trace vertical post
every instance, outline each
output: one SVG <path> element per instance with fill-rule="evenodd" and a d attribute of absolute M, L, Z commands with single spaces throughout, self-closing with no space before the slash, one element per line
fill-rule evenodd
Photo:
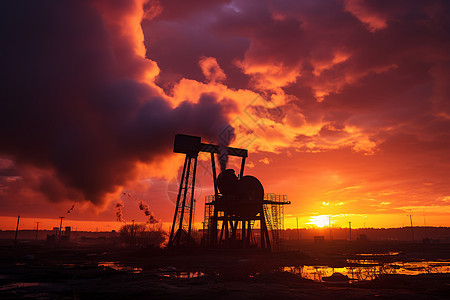
<path fill-rule="evenodd" d="M 180 216 L 178 230 L 180 231 L 180 235 L 181 233 L 183 220 L 187 194 L 189 178 L 190 169 L 191 161 L 191 157 L 188 158 L 188 163 L 186 171 L 186 176 L 184 184 L 184 189 L 183 198 Z"/>
<path fill-rule="evenodd" d="M 260 234 L 261 248 L 264 249 L 265 247 L 265 229 L 264 227 L 265 223 L 265 219 L 264 212 L 265 211 L 261 210 L 260 215 Z"/>
<path fill-rule="evenodd" d="M 194 160 L 194 168 L 192 178 L 191 196 L 190 207 L 190 214 L 188 228 L 188 239 L 190 239 L 191 235 L 191 230 L 193 219 L 193 213 L 195 202 L 194 195 L 195 189 L 194 191 L 196 175 L 197 159 L 197 155 Z"/>
<path fill-rule="evenodd" d="M 223 236 L 224 238 L 225 226 L 229 226 L 227 224 L 227 222 L 225 222 L 225 215 L 223 218 L 221 231 L 220 234 L 219 240 L 218 244 L 220 244 L 223 240 L 224 242 Z"/>
<path fill-rule="evenodd" d="M 331 220 L 331 216 L 328 216 L 329 222 L 329 237 L 330 241 L 332 239 L 332 235 Z"/>
<path fill-rule="evenodd" d="M 250 220 L 246 221 L 247 223 L 247 234 L 245 238 L 247 239 L 247 246 L 248 244 L 249 248 L 252 243 L 252 225 Z"/>
<path fill-rule="evenodd" d="M 251 244 L 251 220 L 248 220 L 247 229 L 247 233 L 246 237 L 248 245 L 249 247 Z"/>
<path fill-rule="evenodd" d="M 413 243 L 414 241 L 414 235 L 413 226 L 412 219 L 412 215 L 409 215 L 410 219 L 411 230 L 412 238 Z"/>
<path fill-rule="evenodd" d="M 217 245 L 218 229 L 218 212 L 216 204 L 215 206 L 214 204 L 213 209 L 214 209 L 213 214 L 211 225 L 211 238 L 210 243 L 211 247 L 215 247 Z"/>
<path fill-rule="evenodd" d="M 261 248 L 263 249 L 267 248 L 269 251 L 271 247 L 270 240 L 268 234 L 267 226 L 265 220 L 265 215 L 263 210 L 261 210 L 260 216 L 261 229 L 260 227 L 261 241 Z"/>
<path fill-rule="evenodd" d="M 236 233 L 237 223 L 239 221 L 235 220 L 234 223 L 232 218 L 231 220 L 229 220 L 231 231 L 231 239 L 234 241 L 236 241 L 237 233 L 236 235 L 237 231 Z"/>
<path fill-rule="evenodd" d="M 211 247 L 215 247 L 217 242 L 217 235 L 218 219 L 217 221 L 218 215 L 217 206 L 216 206 L 218 199 L 218 190 L 216 181 L 217 177 L 216 170 L 215 158 L 214 153 L 211 153 L 211 162 L 213 175 L 214 195 L 213 216 L 209 226 L 210 226 L 210 245 Z"/>
<path fill-rule="evenodd" d="M 299 228 L 298 217 L 296 217 L 297 229 L 297 240 L 300 240 Z"/>
<path fill-rule="evenodd" d="M 242 244 L 243 248 L 246 248 L 247 244 L 246 246 L 246 220 L 242 220 L 242 238 L 241 236 Z"/>
<path fill-rule="evenodd" d="M 38 230 L 39 226 L 39 223 L 41 222 L 36 222 L 36 233 L 35 240 L 39 239 L 38 238 L 38 232 L 39 228 Z"/>
<path fill-rule="evenodd" d="M 242 157 L 240 172 L 239 179 L 241 179 L 243 177 L 245 164 L 246 158 L 247 157 Z"/>
<path fill-rule="evenodd" d="M 17 246 L 17 242 L 18 232 L 19 224 L 20 216 L 18 216 L 17 221 L 16 229 L 15 234 L 15 238 L 14 245 Z"/>
<path fill-rule="evenodd" d="M 214 153 L 211 152 L 211 162 L 212 166 L 213 180 L 214 191 L 215 199 L 214 198 L 215 202 L 217 200 L 218 190 L 216 182 L 217 176 L 216 172 L 216 168 L 214 156 Z"/>
<path fill-rule="evenodd" d="M 351 222 L 349 222 L 349 240 L 351 241 L 352 240 L 351 235 Z"/>
<path fill-rule="evenodd" d="M 178 213 L 178 209 L 181 195 L 183 183 L 185 175 L 188 157 L 187 155 L 186 155 L 182 173 L 181 181 L 180 182 L 179 189 L 177 197 L 176 206 L 175 210 L 174 215 L 172 226 L 170 232 L 169 242 L 169 246 L 171 246 L 173 241 L 173 237 L 175 228 L 176 220 Z"/>
<path fill-rule="evenodd" d="M 61 235 L 62 225 L 62 221 L 64 217 L 60 217 L 60 221 L 59 234 L 59 240 L 61 240 Z"/>
<path fill-rule="evenodd" d="M 269 251 L 271 250 L 271 246 L 270 239 L 268 231 L 266 222 L 265 221 L 265 216 L 264 218 L 264 226 L 265 230 L 264 230 L 266 238 L 266 247 Z"/>
<path fill-rule="evenodd" d="M 130 242 L 131 246 L 134 246 L 134 242 L 135 226 L 135 221 L 133 218 L 132 222 L 131 235 L 131 240 Z"/>

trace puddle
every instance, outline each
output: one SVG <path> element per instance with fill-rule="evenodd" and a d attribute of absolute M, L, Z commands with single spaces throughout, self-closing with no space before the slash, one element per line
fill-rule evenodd
<path fill-rule="evenodd" d="M 204 276 L 206 275 L 202 272 L 160 272 L 156 274 L 161 277 L 166 277 L 174 279 L 184 279 L 195 278 Z"/>
<path fill-rule="evenodd" d="M 388 264 L 388 267 L 398 270 L 395 274 L 413 275 L 426 274 L 446 273 L 450 273 L 450 262 L 428 261 L 423 261 L 421 262 L 397 262 Z"/>
<path fill-rule="evenodd" d="M 77 269 L 84 268 L 82 269 L 91 268 L 96 268 L 98 265 L 94 263 L 90 263 L 86 262 L 84 263 L 68 263 L 58 264 L 59 267 L 65 269 Z"/>
<path fill-rule="evenodd" d="M 362 259 L 347 259 L 347 263 L 352 264 L 369 265 L 376 265 L 380 264 L 379 261 L 374 260 Z"/>
<path fill-rule="evenodd" d="M 33 282 L 31 283 L 17 283 L 5 285 L 0 287 L 0 291 L 12 290 L 13 289 L 19 288 L 32 287 L 42 285 L 44 284 L 40 283 Z"/>
<path fill-rule="evenodd" d="M 205 276 L 204 272 L 198 271 L 193 272 L 191 271 L 178 271 L 174 268 L 162 268 L 158 270 L 157 275 L 157 276 L 170 278 L 173 279 L 184 279 L 195 278 Z"/>
<path fill-rule="evenodd" d="M 127 272 L 137 274 L 142 272 L 142 268 L 136 267 L 127 266 L 119 263 L 120 262 L 116 262 L 112 261 L 108 262 L 104 261 L 106 262 L 99 262 L 98 265 L 100 267 L 111 268 L 115 270 Z"/>
<path fill-rule="evenodd" d="M 291 273 L 296 274 L 304 278 L 312 280 L 318 282 L 323 282 L 322 278 L 331 276 L 333 273 L 337 272 L 348 276 L 348 271 L 346 267 L 342 268 L 334 268 L 326 266 L 311 266 L 305 265 L 303 266 L 287 266 L 282 268 L 282 271 Z M 349 278 L 353 278 L 350 275 Z"/>
<path fill-rule="evenodd" d="M 361 281 L 368 281 L 373 280 L 382 275 L 390 274 L 411 275 L 429 274 L 450 273 L 450 262 L 434 261 L 410 262 L 403 262 L 383 263 L 373 260 L 350 260 L 349 258 L 348 262 L 354 264 L 358 264 L 358 266 L 351 266 L 336 268 L 325 266 L 310 266 L 306 265 L 302 266 L 287 266 L 282 269 L 283 271 L 293 273 L 305 278 L 318 282 L 323 282 L 323 277 L 328 277 L 337 272 L 347 276 L 350 278 L 350 282 Z"/>
<path fill-rule="evenodd" d="M 60 264 L 58 265 L 59 267 L 68 269 L 77 268 L 83 265 L 81 264 L 65 263 L 64 264 Z"/>
<path fill-rule="evenodd" d="M 395 256 L 400 254 L 400 252 L 396 252 L 390 251 L 391 252 L 381 253 L 364 253 L 356 254 L 356 256 Z"/>

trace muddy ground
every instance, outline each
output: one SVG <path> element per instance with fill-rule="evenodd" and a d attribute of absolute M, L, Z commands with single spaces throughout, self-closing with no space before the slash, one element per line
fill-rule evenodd
<path fill-rule="evenodd" d="M 283 271 L 285 266 L 306 265 L 326 265 L 334 267 L 348 266 L 348 260 L 362 253 L 395 253 L 377 258 L 388 261 L 418 261 L 423 260 L 450 261 L 450 244 L 425 245 L 421 244 L 382 242 L 327 242 L 320 244 L 309 242 L 292 242 L 285 247 L 290 251 L 268 253 L 254 250 L 241 251 L 205 250 L 199 249 L 168 251 L 153 248 L 125 249 L 115 241 L 94 241 L 87 243 L 48 244 L 41 241 L 20 241 L 15 248 L 11 240 L 2 240 L 0 244 L 0 299 L 17 299 L 21 298 L 42 299 L 272 299 L 324 299 L 328 297 L 339 299 L 450 299 L 450 274 L 425 274 L 412 276 L 400 275 L 383 275 L 372 281 L 332 284 L 317 282 L 302 278 L 298 275 Z"/>

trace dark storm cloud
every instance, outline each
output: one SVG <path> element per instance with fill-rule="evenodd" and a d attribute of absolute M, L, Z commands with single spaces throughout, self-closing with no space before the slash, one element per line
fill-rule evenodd
<path fill-rule="evenodd" d="M 193 79 L 199 81 L 204 81 L 204 76 L 197 62 L 203 57 L 218 57 L 220 65 L 229 76 L 226 82 L 228 86 L 236 88 L 247 88 L 249 79 L 235 64 L 235 59 L 242 59 L 245 51 L 249 45 L 249 39 L 245 37 L 224 34 L 215 31 L 214 24 L 220 20 L 222 14 L 233 10 L 231 1 L 158 1 L 161 8 L 161 13 L 151 20 L 144 20 L 142 24 L 144 32 L 146 47 L 148 51 L 147 56 L 157 62 L 161 69 L 157 82 L 168 91 L 178 81 L 183 78 Z M 156 4 L 150 1 L 148 5 Z"/>
<path fill-rule="evenodd" d="M 215 94 L 205 94 L 195 103 L 184 102 L 174 108 L 168 103 L 167 96 L 151 83 L 144 83 L 147 73 L 157 73 L 156 65 L 137 54 L 135 37 L 126 27 L 139 5 L 132 1 L 2 1 L 0 5 L 2 46 L 0 51 L 2 107 L 0 111 L 0 125 L 1 131 L 0 154 L 12 157 L 23 179 L 14 186 L 39 191 L 52 201 L 71 200 L 88 200 L 96 204 L 103 203 L 105 193 L 115 192 L 116 188 L 134 178 L 135 162 L 150 162 L 170 152 L 174 135 L 179 132 L 200 135 L 213 141 L 228 123 L 222 105 Z M 39 169 L 40 175 L 30 173 L 29 168 Z"/>
<path fill-rule="evenodd" d="M 179 11 L 173 5 L 160 2 L 163 12 L 158 17 L 145 23 L 144 32 L 148 38 L 147 45 L 161 62 L 162 73 L 190 74 L 192 78 L 201 79 L 200 69 L 188 65 L 207 48 L 210 56 L 215 57 L 227 75 L 227 85 L 233 88 L 234 75 L 230 75 L 226 68 L 239 60 L 242 73 L 246 74 L 246 80 L 240 80 L 248 89 L 269 90 L 279 86 L 286 94 L 286 101 L 298 106 L 308 125 L 323 126 L 321 137 L 330 124 L 342 127 L 355 127 L 369 138 L 381 143 L 384 138 L 399 134 L 411 134 L 418 135 L 419 140 L 436 137 L 436 130 L 445 135 L 447 129 L 443 125 L 449 117 L 450 89 L 449 57 L 450 41 L 449 3 L 441 0 L 427 1 L 382 1 L 360 0 L 286 1 L 251 1 L 213 2 L 209 5 L 173 14 L 167 13 Z M 194 40 L 194 46 L 188 47 L 192 53 L 184 51 L 190 40 Z M 239 41 L 247 41 L 249 46 L 238 48 Z M 295 74 L 289 79 L 282 79 L 289 71 Z M 256 106 L 253 110 L 259 117 L 264 117 Z M 229 41 L 225 46 L 218 42 L 223 40 Z"/>
<path fill-rule="evenodd" d="M 394 207 L 411 204 L 409 198 L 426 205 L 437 203 L 449 195 L 448 172 L 449 168 L 450 72 L 450 2 L 442 0 L 421 1 L 417 0 L 329 0 L 319 1 L 299 0 L 262 1 L 256 0 L 237 0 L 228 3 L 210 2 L 214 4 L 172 15 L 163 14 L 145 23 L 144 29 L 149 56 L 161 61 L 162 74 L 189 74 L 189 78 L 202 80 L 200 70 L 193 67 L 192 58 L 204 55 L 214 57 L 227 75 L 227 87 L 257 90 L 268 100 L 273 93 L 280 95 L 276 106 L 284 112 L 277 119 L 264 107 L 241 105 L 256 119 L 264 121 L 279 129 L 267 137 L 258 132 L 258 142 L 264 145 L 271 144 L 273 135 L 286 133 L 281 148 L 294 149 L 297 162 L 285 161 L 292 170 L 286 189 L 294 189 L 290 184 L 294 177 L 299 183 L 316 174 L 316 167 L 304 175 L 297 175 L 309 155 L 303 152 L 319 153 L 323 169 L 334 169 L 345 174 L 348 167 L 355 167 L 355 178 L 365 177 L 370 187 L 365 195 L 356 188 L 353 197 L 362 200 L 378 195 L 375 200 L 392 202 Z M 238 84 L 234 85 L 229 65 L 238 66 L 243 74 Z M 274 185 L 278 186 L 280 179 L 275 164 L 269 164 L 269 169 L 261 175 L 273 174 Z M 392 189 L 403 196 L 382 196 Z M 195 41 L 189 52 L 183 51 L 191 39 Z M 326 151 L 343 151 L 349 155 L 344 157 Z M 298 127 L 290 126 L 289 121 L 296 117 Z M 303 185 L 302 189 L 312 191 L 311 185 Z M 166 11 L 178 11 L 169 4 Z M 355 157 L 365 154 L 359 163 Z M 273 154 L 266 154 L 269 158 L 278 158 Z M 318 197 L 309 197 L 312 204 Z M 161 5 L 164 11 L 165 4 L 162 0 Z M 201 53 L 206 49 L 208 54 Z"/>

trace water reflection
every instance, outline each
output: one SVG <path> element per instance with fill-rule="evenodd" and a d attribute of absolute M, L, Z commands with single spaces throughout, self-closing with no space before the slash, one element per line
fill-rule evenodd
<path fill-rule="evenodd" d="M 310 266 L 306 265 L 302 266 L 287 266 L 281 269 L 284 271 L 300 275 L 301 277 L 313 280 L 319 282 L 323 282 L 323 277 L 328 277 L 337 272 L 347 276 L 350 278 L 350 282 L 361 281 L 367 281 L 375 279 L 382 275 L 391 274 L 412 275 L 446 273 L 450 273 L 450 262 L 429 261 L 413 262 L 404 262 L 382 263 L 372 260 L 348 260 L 348 262 L 359 265 L 357 266 L 349 266 L 336 268 L 327 266 Z"/>
<path fill-rule="evenodd" d="M 0 291 L 5 291 L 20 288 L 31 287 L 40 286 L 38 285 L 43 285 L 42 283 L 32 282 L 23 283 L 19 282 L 19 283 L 10 284 L 1 286 L 0 289 Z"/>
<path fill-rule="evenodd" d="M 115 270 L 128 272 L 137 274 L 142 272 L 142 268 L 127 266 L 124 265 L 114 261 L 107 261 L 103 262 L 99 262 L 98 265 L 100 267 L 104 267 L 111 268 Z"/>
<path fill-rule="evenodd" d="M 358 256 L 395 256 L 400 254 L 400 252 L 389 251 L 391 252 L 381 253 L 363 253 L 355 254 Z"/>
<path fill-rule="evenodd" d="M 184 279 L 195 278 L 205 276 L 204 272 L 198 271 L 179 271 L 174 268 L 162 268 L 158 270 L 157 276 L 170 278 L 173 279 Z"/>
<path fill-rule="evenodd" d="M 378 265 L 379 263 L 379 261 L 374 260 L 362 259 L 364 260 L 358 259 L 347 259 L 347 263 L 352 264 L 372 265 Z"/>
<path fill-rule="evenodd" d="M 413 275 L 425 274 L 446 273 L 450 273 L 450 262 L 426 261 L 420 262 L 397 262 L 389 264 L 389 267 L 393 268 L 398 270 L 396 274 Z"/>

